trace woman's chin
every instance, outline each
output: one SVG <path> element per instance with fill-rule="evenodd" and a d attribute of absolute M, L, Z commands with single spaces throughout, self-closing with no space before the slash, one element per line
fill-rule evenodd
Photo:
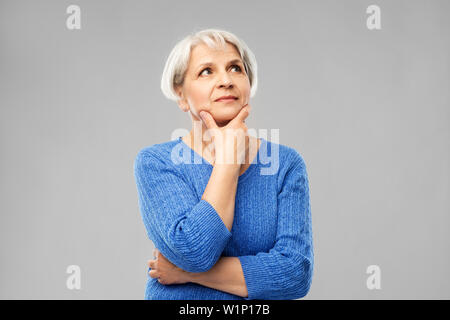
<path fill-rule="evenodd" d="M 216 118 L 215 122 L 216 120 L 216 124 L 220 127 L 223 127 L 227 125 L 232 119 L 224 120 L 217 120 Z"/>
<path fill-rule="evenodd" d="M 217 124 L 222 123 L 228 123 L 232 120 L 238 115 L 240 110 L 229 110 L 225 111 L 223 110 L 220 112 L 216 112 L 212 114 L 212 115 L 215 120 Z"/>

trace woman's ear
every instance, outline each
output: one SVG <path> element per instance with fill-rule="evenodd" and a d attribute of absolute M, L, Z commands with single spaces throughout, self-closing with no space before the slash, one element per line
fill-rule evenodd
<path fill-rule="evenodd" d="M 179 98 L 177 102 L 180 109 L 184 112 L 188 112 L 190 109 L 189 105 L 186 100 L 184 96 L 184 94 L 181 88 L 175 88 L 176 92 Z"/>
<path fill-rule="evenodd" d="M 185 100 L 181 99 L 180 98 L 177 102 L 180 109 L 184 112 L 188 112 L 190 109 L 189 105 L 187 104 Z"/>

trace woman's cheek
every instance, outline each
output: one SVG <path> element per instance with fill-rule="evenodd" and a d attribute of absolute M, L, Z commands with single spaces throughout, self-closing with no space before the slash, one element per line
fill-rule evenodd
<path fill-rule="evenodd" d="M 193 99 L 188 99 L 188 103 L 194 115 L 199 118 L 199 112 L 203 110 L 206 111 L 211 112 L 211 107 L 210 103 L 209 98 L 204 98 L 202 95 L 201 99 L 199 96 L 197 99 L 194 96 Z"/>
<path fill-rule="evenodd" d="M 193 99 L 189 99 L 187 100 L 189 107 L 190 111 L 197 117 L 199 117 L 199 114 L 198 114 L 200 110 L 199 111 L 196 105 L 192 100 Z"/>

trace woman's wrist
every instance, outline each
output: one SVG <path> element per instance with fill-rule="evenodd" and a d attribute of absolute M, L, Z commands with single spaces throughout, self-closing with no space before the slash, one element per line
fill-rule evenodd
<path fill-rule="evenodd" d="M 200 276 L 201 273 L 199 273 L 189 272 L 185 271 L 185 276 L 186 282 L 198 283 Z"/>
<path fill-rule="evenodd" d="M 240 168 L 241 170 L 241 164 L 225 164 L 215 163 L 213 169 L 216 172 L 220 175 L 223 175 L 224 178 L 229 177 L 239 178 Z"/>

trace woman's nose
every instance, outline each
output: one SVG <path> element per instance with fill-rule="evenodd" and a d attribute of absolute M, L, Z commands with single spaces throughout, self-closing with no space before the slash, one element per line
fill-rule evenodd
<path fill-rule="evenodd" d="M 229 87 L 233 85 L 233 83 L 231 77 L 226 73 L 225 73 L 221 75 L 219 79 L 219 87 Z"/>

